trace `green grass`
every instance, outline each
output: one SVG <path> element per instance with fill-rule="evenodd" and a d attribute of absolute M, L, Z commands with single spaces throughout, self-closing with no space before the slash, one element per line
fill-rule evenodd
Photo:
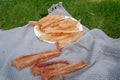
<path fill-rule="evenodd" d="M 11 29 L 17 27 L 23 26 L 23 25 L 27 24 L 28 21 L 33 20 L 37 21 L 38 20 L 43 17 L 47 15 L 47 10 L 51 5 L 60 2 L 58 1 L 62 1 L 65 8 L 73 17 L 77 19 L 81 19 L 81 23 L 89 28 L 89 29 L 98 28 L 102 30 L 108 35 L 113 38 L 120 38 L 120 1 L 118 0 L 0 0 L 0 28 L 3 29 Z"/>

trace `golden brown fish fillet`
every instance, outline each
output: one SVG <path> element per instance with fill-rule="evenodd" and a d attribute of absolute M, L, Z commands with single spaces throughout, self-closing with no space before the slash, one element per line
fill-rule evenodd
<path fill-rule="evenodd" d="M 53 51 L 39 52 L 41 53 L 32 54 L 24 56 L 19 57 L 12 61 L 12 65 L 16 67 L 18 69 L 22 69 L 29 66 L 33 65 L 34 63 L 41 62 L 51 59 L 55 57 L 58 57 L 60 55 L 60 51 L 58 50 L 51 50 Z"/>
<path fill-rule="evenodd" d="M 82 61 L 80 62 L 74 63 L 66 66 L 58 69 L 56 70 L 51 71 L 47 71 L 43 74 L 42 75 L 42 80 L 50 80 L 52 78 L 58 77 L 72 72 L 82 69 L 88 65 L 88 64 Z"/>
<path fill-rule="evenodd" d="M 52 62 L 44 63 L 41 64 L 37 63 L 32 66 L 31 69 L 32 74 L 35 76 L 41 75 L 43 73 L 47 71 L 51 71 L 52 70 L 58 69 L 67 65 L 69 65 L 69 62 L 67 61 L 56 61 Z"/>

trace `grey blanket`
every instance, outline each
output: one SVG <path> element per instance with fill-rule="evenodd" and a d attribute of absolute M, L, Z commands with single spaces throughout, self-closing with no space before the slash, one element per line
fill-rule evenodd
<path fill-rule="evenodd" d="M 80 61 L 84 61 L 88 63 L 90 65 L 85 68 L 69 74 L 67 75 L 66 75 L 68 80 L 120 80 L 120 39 L 113 39 L 106 35 L 102 30 L 98 29 L 94 29 L 90 30 L 86 28 L 88 27 L 83 26 L 85 34 L 75 42 L 69 45 L 62 49 L 62 53 L 61 56 L 58 57 L 51 60 L 49 61 L 66 60 L 70 61 L 70 63 L 72 63 Z M 33 28 L 33 26 L 31 26 L 27 24 L 27 25 L 17 28 L 9 30 L 4 31 L 0 30 L 0 80 L 41 80 L 41 77 L 39 76 L 34 77 L 30 72 L 30 68 L 29 67 L 22 70 L 17 70 L 15 67 L 11 66 L 11 60 L 15 59 L 17 57 L 30 54 L 34 54 L 34 53 L 46 51 L 55 49 L 56 48 L 54 44 L 50 44 L 39 40 L 34 33 Z M 62 3 L 59 3 L 52 6 L 52 7 L 48 9 L 49 14 L 61 14 L 69 16 L 71 15 L 63 8 Z"/>

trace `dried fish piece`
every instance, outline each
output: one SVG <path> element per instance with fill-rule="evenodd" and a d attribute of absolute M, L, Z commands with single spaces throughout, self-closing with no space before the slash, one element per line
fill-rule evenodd
<path fill-rule="evenodd" d="M 72 43 L 73 42 L 74 42 L 81 37 L 84 33 L 83 31 L 79 31 L 79 32 L 70 33 L 62 34 L 46 34 L 46 33 L 40 36 L 40 39 L 44 41 L 48 41 L 53 42 L 59 41 L 58 42 L 60 48 L 63 48 L 68 45 Z"/>
<path fill-rule="evenodd" d="M 67 61 L 55 61 L 53 62 L 41 63 L 42 64 L 38 63 L 34 64 L 31 68 L 31 73 L 35 76 L 41 75 L 42 74 L 47 71 L 56 70 L 67 65 L 69 65 L 69 62 Z"/>
<path fill-rule="evenodd" d="M 12 65 L 16 67 L 18 69 L 22 69 L 29 66 L 33 65 L 34 63 L 46 61 L 55 57 L 58 57 L 59 56 L 61 52 L 58 50 L 52 50 L 50 51 L 42 52 L 34 54 L 32 54 L 24 56 L 19 57 L 12 61 Z"/>
<path fill-rule="evenodd" d="M 80 62 L 74 63 L 66 66 L 58 69 L 56 70 L 51 71 L 47 71 L 43 74 L 40 76 L 42 76 L 42 80 L 47 80 L 57 77 L 70 73 L 78 70 L 82 69 L 88 65 L 88 64 L 82 61 Z"/>
<path fill-rule="evenodd" d="M 51 24 L 47 26 L 50 26 L 45 28 L 45 33 L 69 33 L 78 32 L 79 30 L 79 28 L 75 26 L 80 22 L 78 21 L 76 21 L 69 18 L 62 20 L 55 23 L 51 23 Z"/>
<path fill-rule="evenodd" d="M 68 45 L 74 42 L 80 38 L 84 33 L 83 31 L 79 31 L 79 32 L 69 34 L 66 38 L 62 39 L 59 39 L 58 41 L 60 49 L 61 48 L 63 48 Z"/>
<path fill-rule="evenodd" d="M 61 20 L 63 20 L 63 16 L 61 15 L 56 14 L 52 15 L 49 15 L 39 20 L 37 24 L 38 24 L 41 30 L 44 30 L 44 28 L 49 27 L 49 26 L 51 23 L 55 23 Z"/>
<path fill-rule="evenodd" d="M 29 21 L 28 24 L 34 26 L 37 24 L 37 21 Z"/>

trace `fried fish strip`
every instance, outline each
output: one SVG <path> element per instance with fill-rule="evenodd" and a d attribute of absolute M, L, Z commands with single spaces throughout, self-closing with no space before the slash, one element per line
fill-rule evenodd
<path fill-rule="evenodd" d="M 58 69 L 56 70 L 51 71 L 47 71 L 43 74 L 42 75 L 42 80 L 50 80 L 48 79 L 59 77 L 59 76 L 67 74 L 78 70 L 82 69 L 88 65 L 88 64 L 82 61 L 80 62 L 74 63 L 66 66 Z"/>
<path fill-rule="evenodd" d="M 19 57 L 12 61 L 12 65 L 16 67 L 18 69 L 23 69 L 24 68 L 32 65 L 36 62 L 41 62 L 51 59 L 55 57 L 58 57 L 60 55 L 60 51 L 58 50 L 54 50 L 50 51 L 42 52 L 38 53 L 29 55 Z"/>
<path fill-rule="evenodd" d="M 56 70 L 67 65 L 69 65 L 69 62 L 67 61 L 53 61 L 55 62 L 50 62 L 41 64 L 37 63 L 32 66 L 31 69 L 32 74 L 35 76 L 41 75 L 43 73 L 47 71 L 55 70 L 56 68 Z"/>

